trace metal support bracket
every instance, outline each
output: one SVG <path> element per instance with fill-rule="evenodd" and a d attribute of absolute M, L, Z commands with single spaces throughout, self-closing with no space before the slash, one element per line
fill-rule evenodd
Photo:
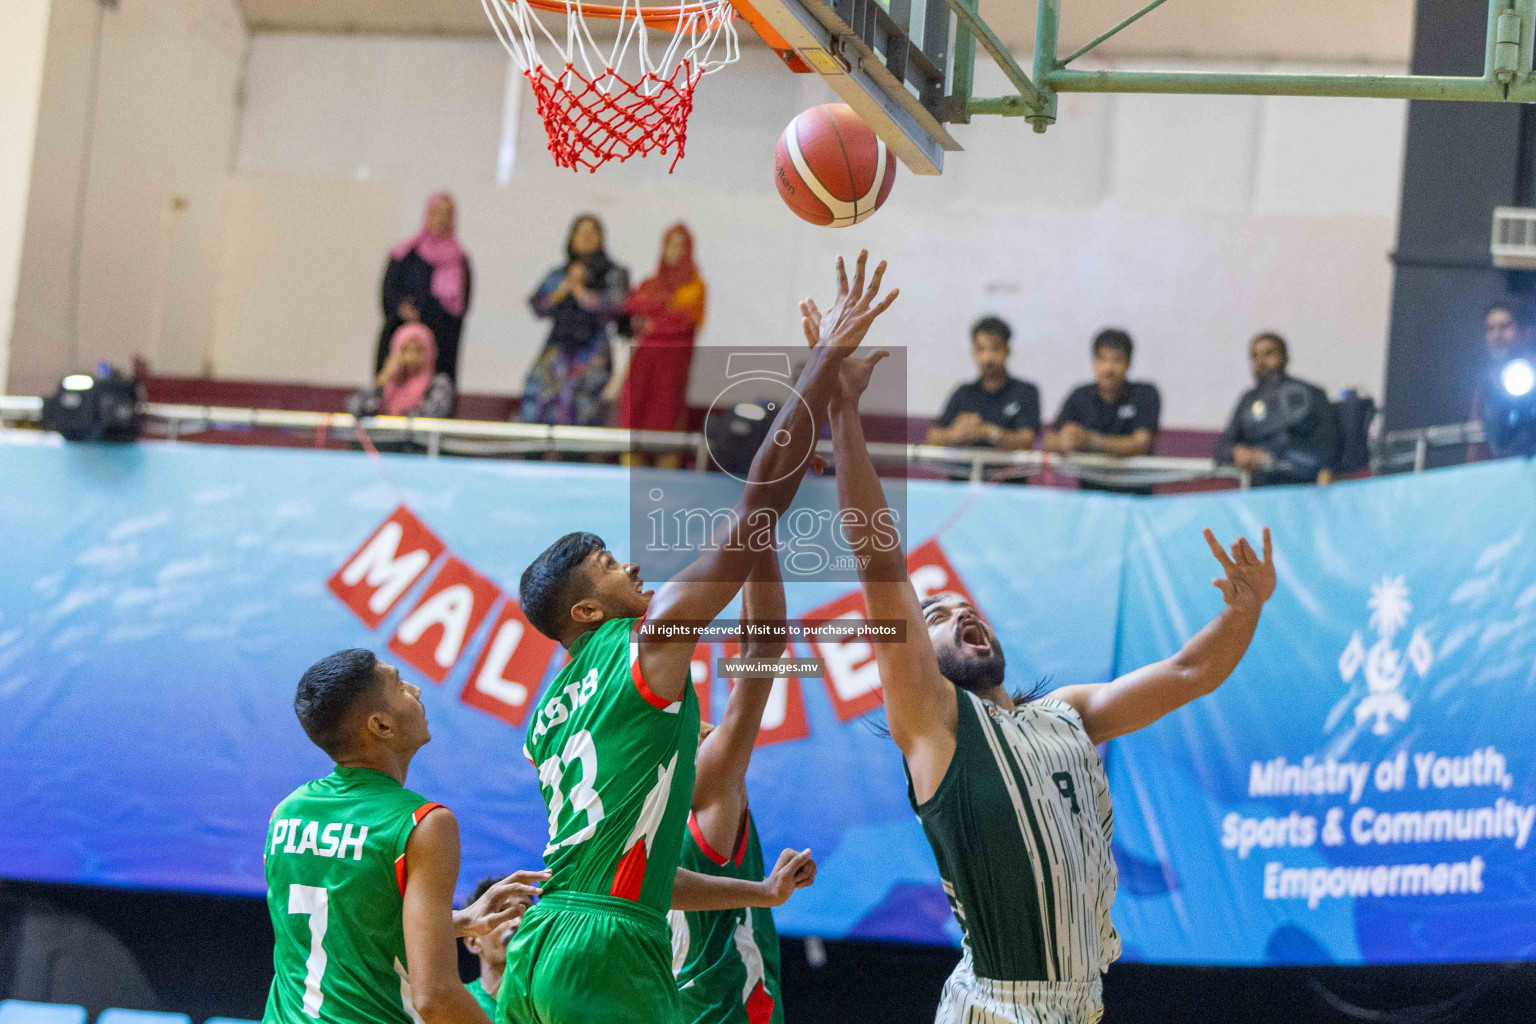
<path fill-rule="evenodd" d="M 1049 77 L 1060 69 L 1057 59 L 1061 0 L 1037 0 L 1037 18 L 1033 64 L 1034 80 L 1039 83 L 1045 97 L 1045 104 L 1039 109 L 1025 116 L 1035 133 L 1044 133 L 1048 127 L 1056 121 L 1057 107 L 1055 90 L 1049 83 Z"/>
<path fill-rule="evenodd" d="M 1035 85 L 1015 60 L 1005 44 L 999 39 L 988 24 L 962 0 L 947 0 L 949 9 L 955 14 L 960 25 L 978 40 L 1018 92 L 1026 107 L 1038 110 L 1043 109 L 1047 103 L 1046 97 Z M 959 73 L 958 57 L 957 53 L 957 77 Z M 970 55 L 974 60 L 974 49 Z M 968 87 L 965 96 L 969 98 Z M 957 34 L 957 51 L 959 39 Z"/>
<path fill-rule="evenodd" d="M 1057 66 L 1064 67 L 1068 65 L 1074 60 L 1092 50 L 1102 43 L 1116 35 L 1168 0 L 1150 0 L 1152 1 L 1102 34 L 1061 60 Z"/>
<path fill-rule="evenodd" d="M 966 115 L 1024 116 L 1039 133 L 1055 121 L 1058 92 L 1205 94 L 1277 96 L 1362 97 L 1420 100 L 1536 103 L 1536 0 L 1489 0 L 1485 65 L 1482 76 L 1276 74 L 1232 72 L 1077 71 L 1066 66 L 1167 1 L 1150 0 L 1139 10 L 1064 59 L 1056 57 L 1061 0 L 1038 0 L 1035 50 L 1031 72 L 1027 76 L 972 8 L 973 0 L 945 0 L 965 30 L 979 39 L 1020 93 L 1016 96 L 970 97 L 971 76 L 956 65 L 955 82 L 966 87 L 950 97 L 951 103 L 963 102 Z"/>

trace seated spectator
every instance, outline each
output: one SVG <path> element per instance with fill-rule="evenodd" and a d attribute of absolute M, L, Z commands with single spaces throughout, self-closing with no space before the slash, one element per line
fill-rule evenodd
<path fill-rule="evenodd" d="M 928 431 L 928 444 L 955 447 L 987 447 L 1008 450 L 1031 449 L 1040 430 L 1039 391 L 1033 383 L 1011 377 L 1007 372 L 1007 362 L 1010 352 L 1011 329 L 1002 319 L 988 315 L 972 326 L 972 355 L 979 372 L 979 379 L 961 385 L 952 393 L 935 423 Z"/>
<path fill-rule="evenodd" d="M 626 429 L 650 431 L 681 431 L 686 429 L 686 398 L 695 338 L 705 316 L 706 288 L 693 259 L 693 237 L 686 226 L 678 222 L 665 230 L 656 274 L 639 285 L 624 303 L 638 340 L 627 366 L 616 370 L 604 396 L 608 402 L 620 401 L 620 425 Z M 656 465 L 661 468 L 679 468 L 680 455 L 668 453 L 657 456 Z M 636 464 L 638 453 L 626 453 L 625 464 Z"/>
<path fill-rule="evenodd" d="M 1160 416 L 1160 395 L 1154 384 L 1127 381 L 1133 350 L 1132 338 L 1123 330 L 1111 328 L 1100 331 L 1092 345 L 1093 382 L 1075 388 L 1065 400 L 1056 420 L 1055 427 L 1044 439 L 1044 448 L 1057 453 L 1095 453 L 1126 457 L 1152 454 Z M 1152 488 L 1097 484 L 1082 479 L 1081 488 L 1126 493 L 1150 494 Z"/>
<path fill-rule="evenodd" d="M 447 373 L 435 372 L 436 348 L 432 332 L 422 323 L 404 323 L 396 330 L 390 342 L 389 354 L 372 387 L 364 387 L 347 401 L 348 411 L 356 416 L 392 415 L 439 418 L 452 416 L 456 400 L 455 389 Z"/>
<path fill-rule="evenodd" d="M 1249 471 L 1253 486 L 1295 483 L 1329 483 L 1338 442 L 1338 426 L 1326 393 L 1316 385 L 1288 376 L 1288 346 L 1278 334 L 1263 331 L 1250 341 L 1250 362 L 1256 385 L 1241 396 L 1229 423 L 1217 443 L 1216 462 Z"/>
<path fill-rule="evenodd" d="M 566 243 L 566 261 L 549 272 L 529 300 L 534 315 L 551 320 L 550 333 L 526 380 L 519 416 L 523 422 L 557 425 L 604 426 L 609 419 L 610 403 L 604 399 L 614 363 L 609 334 L 615 325 L 627 336 L 630 325 L 622 307 L 629 295 L 629 271 L 606 255 L 602 223 L 594 216 L 586 213 L 574 219 Z"/>
<path fill-rule="evenodd" d="M 460 338 L 471 295 L 472 281 L 470 261 L 455 237 L 456 208 L 451 194 L 440 191 L 429 198 L 421 231 L 392 249 L 381 288 L 385 322 L 378 341 L 375 371 L 382 370 L 390 352 L 391 341 L 402 323 L 421 322 L 431 330 L 437 346 L 435 369 L 456 383 Z"/>

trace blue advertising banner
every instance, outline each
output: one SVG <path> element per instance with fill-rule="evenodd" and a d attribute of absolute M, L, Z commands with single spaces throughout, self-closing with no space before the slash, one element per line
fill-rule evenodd
<path fill-rule="evenodd" d="M 1091 683 L 1171 654 L 1221 608 L 1202 526 L 1225 538 L 1273 527 L 1281 581 L 1247 660 L 1219 692 L 1104 750 L 1116 808 L 1117 920 L 1129 959 L 1160 962 L 1335 963 L 1508 959 L 1536 954 L 1530 834 L 1536 821 L 1535 744 L 1523 719 L 1536 659 L 1536 536 L 1528 536 L 1536 482 L 1523 462 L 1334 486 L 1144 500 L 1019 487 L 908 483 L 909 566 L 919 590 L 967 592 L 994 624 L 1008 656 L 1010 685 Z M 0 447 L 0 821 L 0 877 L 260 894 L 262 837 L 270 809 L 295 786 L 330 769 L 291 713 L 293 684 L 313 660 L 340 647 L 369 646 L 421 686 L 434 738 L 412 765 L 411 787 L 454 808 L 463 829 L 462 895 L 482 876 L 538 865 L 548 828 L 534 773 L 521 754 L 527 711 L 564 656 L 525 622 L 514 598 L 521 569 L 561 532 L 589 528 L 628 554 L 628 478 L 617 468 L 146 443 L 129 447 Z M 959 941 L 930 852 L 907 801 L 899 754 L 880 729 L 878 678 L 867 644 L 796 642 L 796 654 L 824 658 L 829 675 L 777 683 L 748 780 L 765 848 L 812 847 L 819 880 L 775 913 L 785 933 L 937 943 Z M 816 620 L 863 611 L 855 584 L 789 583 L 790 615 Z M 718 717 L 729 687 L 711 676 L 720 645 L 700 645 L 693 677 L 707 716 Z"/>
<path fill-rule="evenodd" d="M 1129 959 L 1160 962 L 1255 964 L 1516 960 L 1536 955 L 1536 836 L 1536 744 L 1528 714 L 1536 678 L 1536 490 L 1528 463 L 1506 462 L 1308 490 L 1293 488 L 1140 503 L 1133 509 L 1118 644 L 1121 670 L 1168 655 L 1210 617 L 1214 563 L 1185 558 L 1189 535 L 1207 525 L 1226 538 L 1272 526 L 1279 585 L 1246 659 L 1225 686 L 1151 727 L 1111 744 L 1108 757 L 1122 879 L 1114 914 Z"/>
<path fill-rule="evenodd" d="M 602 534 L 622 557 L 628 545 L 627 474 L 616 468 L 403 457 L 148 443 L 127 447 L 0 448 L 0 708 L 0 875 L 16 878 L 260 894 L 262 838 L 272 807 L 297 785 L 329 771 L 328 759 L 303 736 L 291 709 L 293 687 L 308 664 L 337 648 L 371 647 L 422 687 L 434 738 L 413 763 L 410 786 L 456 810 L 463 834 L 462 895 L 481 877 L 539 864 L 548 826 L 533 770 L 521 756 L 526 711 L 563 656 L 523 620 L 514 600 L 521 569 L 562 532 L 582 528 Z M 748 781 L 765 848 L 811 847 L 820 862 L 818 881 L 777 915 L 786 933 L 958 942 L 934 862 L 907 802 L 898 750 L 877 730 L 879 687 L 869 647 L 855 642 L 797 650 L 829 661 L 828 679 L 788 679 L 771 701 Z M 924 589 L 967 589 L 994 618 L 1020 679 L 1095 680 L 1110 673 L 1126 504 L 1115 500 L 913 483 L 908 498 L 914 574 Z M 859 612 L 858 586 L 845 583 L 789 583 L 789 613 L 817 619 Z M 700 650 L 694 674 L 706 712 L 718 717 L 727 683 L 710 677 L 718 650 Z"/>

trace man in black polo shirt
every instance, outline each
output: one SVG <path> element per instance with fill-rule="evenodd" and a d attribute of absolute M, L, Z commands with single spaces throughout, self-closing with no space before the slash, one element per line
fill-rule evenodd
<path fill-rule="evenodd" d="M 928 444 L 955 447 L 988 447 L 1006 450 L 1022 450 L 1031 448 L 1040 429 L 1040 412 L 1038 390 L 1035 384 L 1008 376 L 1006 365 L 1010 350 L 1011 328 L 998 317 L 988 315 L 972 326 L 972 355 L 979 372 L 979 379 L 956 387 L 928 434 Z"/>
<path fill-rule="evenodd" d="M 1229 423 L 1217 443 L 1215 456 L 1218 464 L 1231 465 L 1250 472 L 1253 486 L 1331 481 L 1338 442 L 1338 423 L 1327 395 L 1320 387 L 1288 375 L 1288 348 L 1283 338 L 1272 332 L 1261 332 L 1250 341 L 1250 362 L 1256 385 L 1241 396 Z"/>
<path fill-rule="evenodd" d="M 1160 395 L 1153 384 L 1127 380 L 1134 343 L 1126 331 L 1112 328 L 1100 331 L 1091 345 L 1094 381 L 1074 389 L 1064 402 L 1052 432 L 1047 435 L 1044 445 L 1047 450 L 1059 453 L 1098 453 L 1125 457 L 1151 454 L 1160 418 Z M 1151 494 L 1151 488 L 1108 485 L 1080 480 L 1081 488 L 1135 494 Z"/>

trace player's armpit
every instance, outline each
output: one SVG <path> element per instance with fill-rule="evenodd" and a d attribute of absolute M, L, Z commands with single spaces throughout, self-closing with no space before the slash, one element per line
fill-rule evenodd
<path fill-rule="evenodd" d="M 408 964 L 412 1003 L 425 1024 L 489 1024 L 489 1020 L 459 979 L 453 921 L 453 897 L 460 864 L 459 830 L 455 816 L 444 807 L 430 812 L 412 832 L 406 847 L 407 874 L 402 910 L 402 926 Z"/>

